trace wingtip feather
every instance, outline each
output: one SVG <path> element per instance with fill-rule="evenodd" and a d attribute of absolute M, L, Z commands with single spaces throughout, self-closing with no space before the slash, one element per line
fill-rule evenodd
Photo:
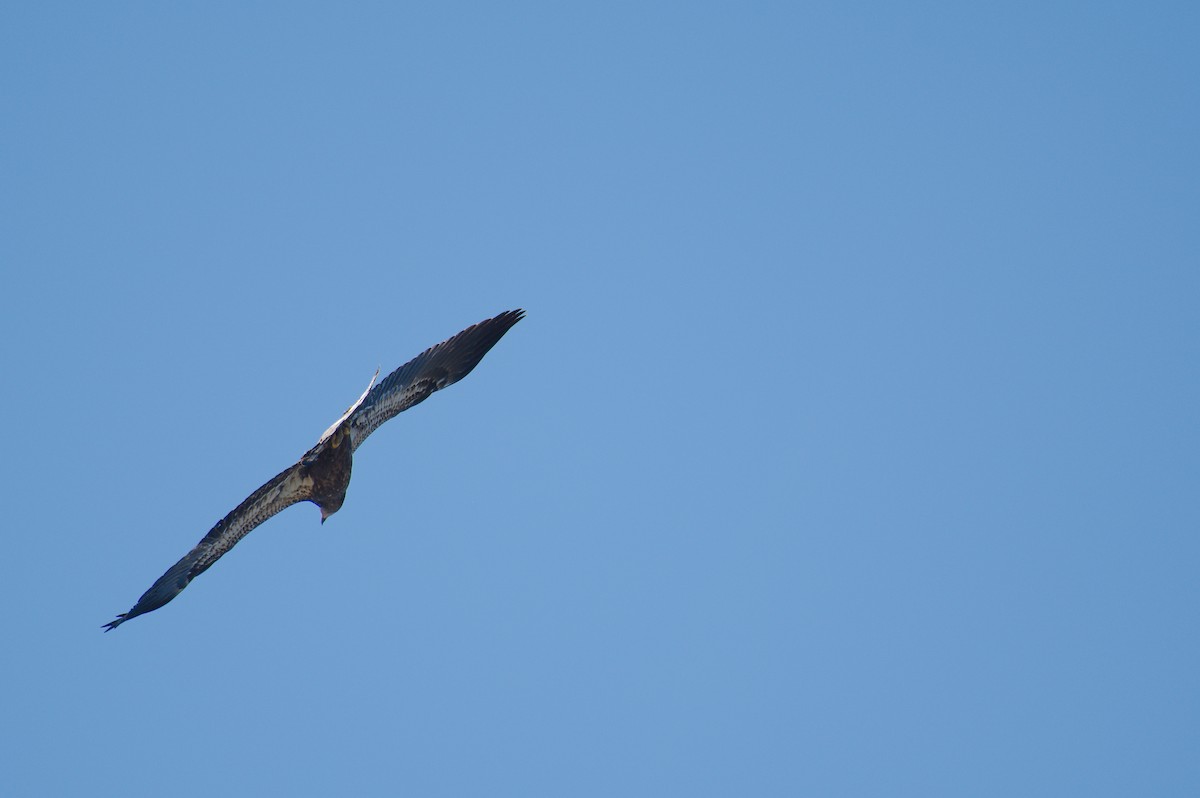
<path fill-rule="evenodd" d="M 114 620 L 103 625 L 104 631 L 106 633 L 116 628 L 125 621 L 127 617 L 126 614 L 121 614 Z"/>

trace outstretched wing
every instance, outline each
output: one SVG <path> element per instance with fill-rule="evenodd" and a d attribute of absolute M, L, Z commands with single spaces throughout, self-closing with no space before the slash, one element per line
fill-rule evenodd
<path fill-rule="evenodd" d="M 348 408 L 320 437 L 318 444 L 322 443 L 331 436 L 344 421 L 365 401 L 374 385 L 379 373 L 378 367 L 367 388 L 355 403 Z"/>
<path fill-rule="evenodd" d="M 282 472 L 257 490 L 224 518 L 186 555 L 157 580 L 128 612 L 120 615 L 113 621 L 105 625 L 107 632 L 134 617 L 157 609 L 170 601 L 187 586 L 190 581 L 208 568 L 251 531 L 266 520 L 292 504 L 308 499 L 312 494 L 313 481 L 307 474 L 302 461 Z"/>
<path fill-rule="evenodd" d="M 372 389 L 344 422 L 349 425 L 354 450 L 377 428 L 392 417 L 424 400 L 434 392 L 450 385 L 466 376 L 509 329 L 524 317 L 524 311 L 519 309 L 505 312 L 470 327 L 447 340 L 427 350 L 393 372 Z"/>

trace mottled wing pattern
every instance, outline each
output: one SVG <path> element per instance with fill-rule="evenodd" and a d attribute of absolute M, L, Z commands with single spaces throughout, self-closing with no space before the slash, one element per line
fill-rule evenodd
<path fill-rule="evenodd" d="M 313 484 L 301 462 L 280 473 L 257 490 L 224 518 L 186 555 L 157 580 L 141 597 L 130 611 L 120 615 L 106 626 L 106 632 L 132 618 L 159 608 L 170 601 L 187 586 L 190 581 L 208 568 L 251 531 L 269 518 L 291 505 L 311 497 Z"/>
<path fill-rule="evenodd" d="M 403 411 L 421 402 L 434 392 L 450 385 L 466 376 L 509 329 L 524 317 L 524 310 L 513 310 L 476 324 L 445 341 L 427 350 L 390 374 L 370 391 L 345 422 L 350 426 L 353 448 L 357 448 L 381 424 Z"/>
<path fill-rule="evenodd" d="M 330 437 L 342 423 L 347 418 L 365 401 L 374 385 L 379 373 L 378 367 L 367 388 L 355 403 L 350 406 L 319 438 L 318 444 L 322 443 Z"/>

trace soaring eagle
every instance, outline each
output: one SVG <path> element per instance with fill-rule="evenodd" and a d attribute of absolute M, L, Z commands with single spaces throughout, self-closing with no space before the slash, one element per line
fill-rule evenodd
<path fill-rule="evenodd" d="M 263 485 L 211 529 L 198 545 L 160 577 L 130 610 L 104 626 L 107 632 L 132 618 L 156 610 L 172 600 L 197 576 L 206 570 L 252 530 L 288 506 L 303 501 L 311 501 L 320 508 L 322 522 L 342 507 L 351 475 L 353 452 L 374 430 L 389 419 L 466 376 L 509 329 L 524 317 L 524 310 L 508 311 L 472 326 L 424 352 L 375 385 L 378 370 L 364 393 L 320 438 L 300 460 Z"/>

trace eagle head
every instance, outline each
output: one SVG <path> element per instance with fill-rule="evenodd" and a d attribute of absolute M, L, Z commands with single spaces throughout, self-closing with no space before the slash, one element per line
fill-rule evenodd
<path fill-rule="evenodd" d="M 328 502 L 318 505 L 321 515 L 321 523 L 323 524 L 327 518 L 328 518 L 338 511 L 341 507 L 343 502 L 339 500 L 335 502 Z"/>

